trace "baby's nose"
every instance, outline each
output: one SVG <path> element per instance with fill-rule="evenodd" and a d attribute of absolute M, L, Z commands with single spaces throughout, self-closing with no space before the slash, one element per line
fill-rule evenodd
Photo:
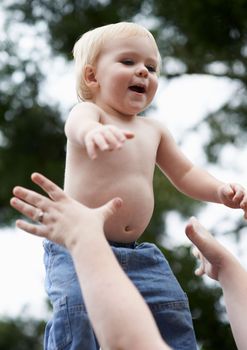
<path fill-rule="evenodd" d="M 137 72 L 138 75 L 142 77 L 147 77 L 148 73 L 148 71 L 146 67 L 144 66 L 141 67 L 140 66 Z"/>

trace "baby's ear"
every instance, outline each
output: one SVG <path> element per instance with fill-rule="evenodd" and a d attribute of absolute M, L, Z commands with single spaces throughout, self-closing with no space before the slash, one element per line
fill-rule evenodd
<path fill-rule="evenodd" d="M 92 89 L 98 87 L 98 82 L 96 78 L 96 70 L 94 66 L 88 64 L 88 65 L 85 66 L 84 73 L 84 80 L 88 88 Z"/>

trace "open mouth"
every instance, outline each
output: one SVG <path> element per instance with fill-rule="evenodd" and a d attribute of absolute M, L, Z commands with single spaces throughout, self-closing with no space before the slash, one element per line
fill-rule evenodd
<path fill-rule="evenodd" d="M 145 87 L 136 85 L 132 85 L 134 86 L 130 86 L 129 89 L 132 91 L 139 93 L 145 93 L 146 89 L 145 91 Z"/>

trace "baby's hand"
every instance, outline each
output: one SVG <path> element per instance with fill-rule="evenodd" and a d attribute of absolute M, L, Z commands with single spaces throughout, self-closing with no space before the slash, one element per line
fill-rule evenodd
<path fill-rule="evenodd" d="M 244 213 L 244 218 L 247 219 L 247 192 L 245 188 L 238 184 L 232 183 L 230 184 L 225 184 L 220 187 L 218 192 L 220 200 L 223 204 L 229 207 L 234 208 L 239 208 L 243 209 Z"/>
<path fill-rule="evenodd" d="M 134 134 L 130 131 L 121 129 L 115 126 L 111 125 L 102 125 L 98 127 L 91 130 L 86 134 L 85 139 L 85 145 L 89 158 L 93 159 L 97 158 L 97 152 L 100 151 L 104 152 L 105 151 L 112 151 L 117 149 L 121 149 L 125 141 L 134 137 Z"/>

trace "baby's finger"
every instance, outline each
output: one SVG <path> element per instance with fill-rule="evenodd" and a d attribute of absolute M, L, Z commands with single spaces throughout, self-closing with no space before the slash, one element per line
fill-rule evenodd
<path fill-rule="evenodd" d="M 89 138 L 85 140 L 85 145 L 87 153 L 90 159 L 95 159 L 97 158 L 96 145 L 92 139 L 90 138 Z"/>
<path fill-rule="evenodd" d="M 244 219 L 247 219 L 247 205 L 245 202 L 242 206 L 242 203 L 240 206 L 241 208 L 244 212 Z"/>
<path fill-rule="evenodd" d="M 119 144 L 123 144 L 126 140 L 127 136 L 126 138 L 124 130 L 117 128 L 112 128 L 111 131 L 119 142 L 121 143 Z"/>
<path fill-rule="evenodd" d="M 94 144 L 102 151 L 104 151 L 109 150 L 109 146 L 104 136 L 105 135 L 103 135 L 99 133 L 98 133 L 94 135 L 93 140 Z"/>
<path fill-rule="evenodd" d="M 240 205 L 240 207 L 241 209 L 246 210 L 247 208 L 247 198 L 245 197 L 241 200 Z"/>
<path fill-rule="evenodd" d="M 235 191 L 233 187 L 232 189 L 232 186 L 227 184 L 227 185 L 224 186 L 222 190 L 222 194 L 224 197 L 230 199 L 228 198 L 232 199 L 235 194 Z"/>
<path fill-rule="evenodd" d="M 121 142 L 123 142 L 127 139 L 125 138 L 129 139 L 134 137 L 134 133 L 132 131 L 125 129 L 121 129 L 113 126 L 112 125 L 110 129 L 118 139 Z"/>
<path fill-rule="evenodd" d="M 132 132 L 128 130 L 123 130 L 123 132 L 125 136 L 127 139 L 131 139 L 134 138 L 135 134 Z"/>
<path fill-rule="evenodd" d="M 236 188 L 236 191 L 233 197 L 233 202 L 238 203 L 244 198 L 244 189 L 242 188 Z"/>
<path fill-rule="evenodd" d="M 122 142 L 119 141 L 114 131 L 107 129 L 109 130 L 104 130 L 104 136 L 107 143 L 109 147 L 109 150 L 113 150 L 121 147 L 122 146 Z"/>

